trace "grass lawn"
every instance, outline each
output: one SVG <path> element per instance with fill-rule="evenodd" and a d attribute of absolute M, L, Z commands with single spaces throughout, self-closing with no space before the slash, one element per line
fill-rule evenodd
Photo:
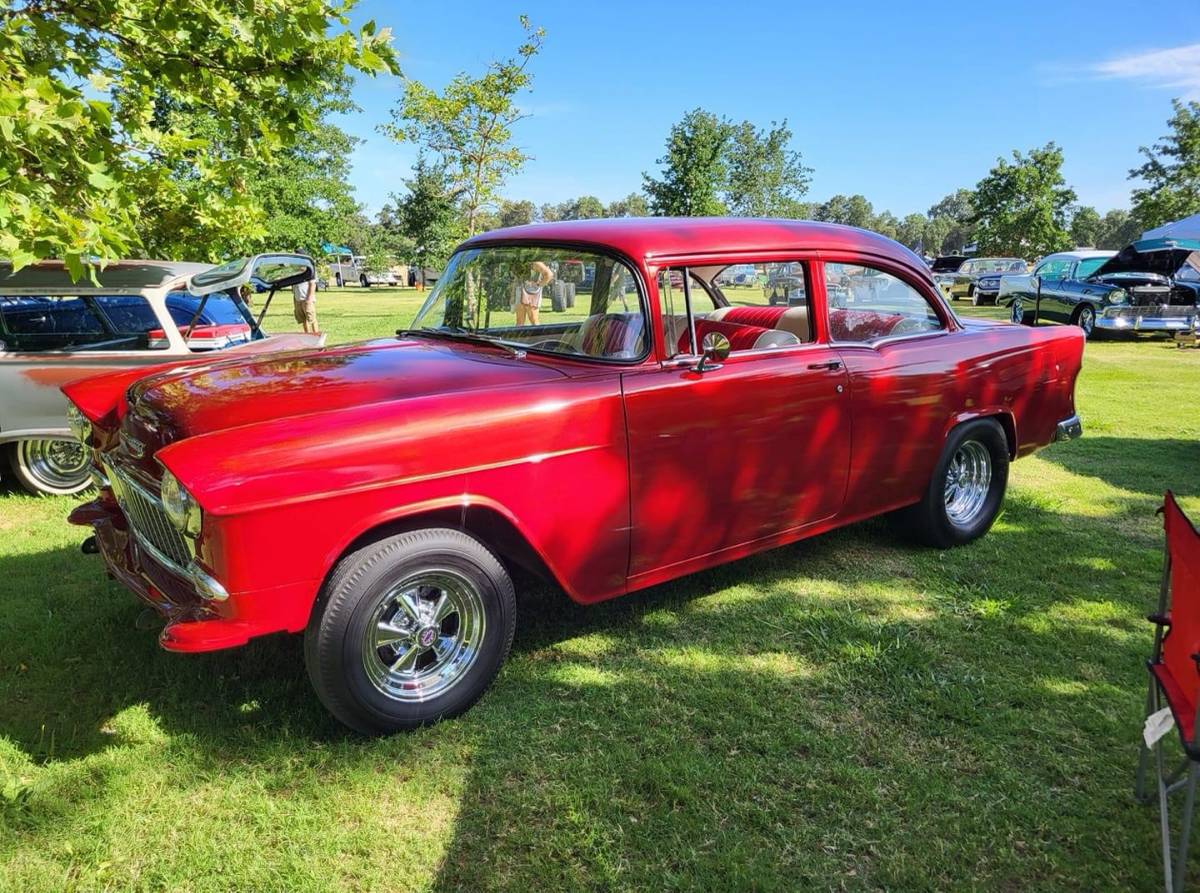
<path fill-rule="evenodd" d="M 910 546 L 884 521 L 872 521 L 585 610 L 544 588 L 526 587 L 512 657 L 491 692 L 462 719 L 380 741 L 352 737 L 328 717 L 308 688 L 299 639 L 276 637 L 225 653 L 182 657 L 159 650 L 133 599 L 77 549 L 83 534 L 62 520 L 73 501 L 0 493 L 0 890 L 168 888 L 186 890 L 673 889 L 1160 889 L 1156 815 L 1130 797 L 1152 629 L 1142 618 L 1155 601 L 1162 535 L 1154 510 L 1167 486 L 1200 518 L 1200 352 L 1143 340 L 1089 344 L 1078 396 L 1086 436 L 1015 464 L 1005 511 L 988 537 L 944 553 Z M 318 314 L 332 341 L 390 333 L 409 322 L 422 296 L 400 288 L 322 292 Z M 291 330 L 290 302 L 280 300 L 268 327 Z"/>

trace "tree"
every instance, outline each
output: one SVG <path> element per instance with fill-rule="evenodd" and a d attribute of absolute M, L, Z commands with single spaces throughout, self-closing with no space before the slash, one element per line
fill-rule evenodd
<path fill-rule="evenodd" d="M 1011 163 L 1000 157 L 996 166 L 978 183 L 972 199 L 978 249 L 983 254 L 1037 257 L 1070 247 L 1071 238 L 1067 228 L 1067 212 L 1077 196 L 1067 185 L 1061 174 L 1063 159 L 1062 151 L 1052 142 L 1025 155 L 1014 150 Z"/>
<path fill-rule="evenodd" d="M 650 216 L 650 208 L 645 196 L 640 193 L 634 192 L 623 198 L 610 203 L 605 212 L 605 216 L 614 218 L 619 217 L 645 217 Z"/>
<path fill-rule="evenodd" d="M 555 204 L 551 203 L 543 204 L 540 210 L 540 217 L 543 221 L 548 222 L 563 220 L 588 219 L 600 218 L 605 216 L 605 208 L 597 197 L 586 195 L 580 197 Z"/>
<path fill-rule="evenodd" d="M 510 200 L 502 200 L 499 205 L 498 212 L 498 222 L 500 227 L 508 227 L 528 224 L 534 221 L 536 214 L 536 209 L 533 203 L 527 200 L 514 201 Z"/>
<path fill-rule="evenodd" d="M 728 177 L 726 202 L 734 215 L 755 217 L 796 217 L 800 201 L 809 187 L 811 170 L 803 165 L 800 153 L 789 148 L 793 136 L 785 119 L 781 124 L 772 123 L 770 130 L 759 130 L 747 120 L 734 127 L 728 151 Z"/>
<path fill-rule="evenodd" d="M 667 140 L 666 154 L 655 162 L 664 168 L 659 179 L 644 172 L 643 180 L 651 211 L 655 216 L 704 216 L 725 214 L 727 209 L 721 198 L 727 179 L 727 151 L 733 136 L 733 129 L 729 123 L 698 107 L 687 113 L 681 121 L 673 125 Z"/>
<path fill-rule="evenodd" d="M 392 112 L 392 122 L 380 130 L 397 141 L 410 141 L 436 156 L 453 178 L 455 191 L 460 192 L 468 237 L 477 232 L 481 211 L 494 206 L 507 177 L 519 171 L 530 157 L 513 143 L 512 127 L 526 116 L 516 101 L 518 94 L 531 88 L 532 76 L 526 68 L 543 45 L 544 29 L 532 27 L 527 16 L 519 17 L 525 38 L 514 57 L 492 63 L 480 78 L 458 73 L 440 94 L 415 80 L 406 81 L 403 98 Z"/>
<path fill-rule="evenodd" d="M 929 209 L 930 226 L 927 230 L 926 241 L 926 248 L 934 254 L 948 254 L 961 253 L 965 247 L 975 241 L 973 196 L 970 190 L 959 189 L 949 194 Z"/>
<path fill-rule="evenodd" d="M 845 196 L 838 194 L 816 207 L 814 211 L 814 219 L 825 222 L 838 223 L 863 228 L 870 228 L 874 222 L 875 216 L 871 203 L 862 195 Z"/>
<path fill-rule="evenodd" d="M 203 3 L 163 3 L 158 0 L 73 0 L 69 2 L 6 2 L 0 21 L 0 249 L 18 268 L 41 257 L 61 256 L 75 277 L 83 276 L 86 258 L 127 255 L 138 247 L 139 212 L 154 189 L 190 202 L 194 213 L 260 232 L 263 213 L 251 191 L 249 172 L 312 129 L 314 121 L 305 99 L 349 65 L 365 72 L 398 71 L 387 28 L 377 32 L 373 21 L 355 33 L 345 29 L 353 0 L 256 0 L 252 10 L 241 0 L 207 0 Z M 164 126 L 163 107 L 200 113 L 206 132 Z M 184 160 L 197 174 L 184 191 L 170 173 Z M 227 150 L 212 157 L 204 150 L 213 137 Z"/>
<path fill-rule="evenodd" d="M 919 244 L 929 251 L 929 247 L 925 240 L 926 232 L 929 221 L 927 217 L 918 213 L 911 213 L 899 222 L 895 238 L 903 244 L 915 250 Z"/>
<path fill-rule="evenodd" d="M 453 179 L 442 160 L 432 161 L 422 154 L 414 166 L 412 176 L 404 181 L 408 192 L 396 200 L 396 211 L 404 233 L 412 243 L 411 264 L 440 269 L 463 236 L 461 219 Z"/>
<path fill-rule="evenodd" d="M 1115 209 L 1108 212 L 1102 220 L 1100 233 L 1096 242 L 1096 247 L 1108 250 L 1119 250 L 1138 239 L 1142 231 L 1137 218 L 1128 211 L 1123 209 Z"/>
<path fill-rule="evenodd" d="M 296 96 L 296 102 L 312 113 L 313 124 L 304 137 L 276 152 L 273 158 L 247 161 L 247 192 L 259 212 L 252 217 L 248 214 L 232 222 L 206 212 L 202 180 L 195 153 L 178 160 L 170 169 L 158 169 L 159 183 L 139 196 L 137 234 L 143 250 L 151 256 L 215 260 L 234 255 L 284 249 L 303 251 L 319 258 L 325 243 L 346 240 L 342 233 L 360 210 L 348 181 L 350 151 L 358 141 L 327 120 L 329 115 L 358 110 L 347 98 L 352 81 L 344 73 L 306 97 Z M 163 107 L 158 113 L 167 127 L 210 135 L 202 158 L 233 157 L 237 151 L 220 140 L 218 129 L 205 112 Z"/>
<path fill-rule="evenodd" d="M 1168 123 L 1172 131 L 1152 147 L 1142 147 L 1138 150 L 1148 159 L 1143 165 L 1130 171 L 1130 178 L 1144 181 L 1146 186 L 1133 189 L 1131 196 L 1133 214 L 1143 229 L 1150 229 L 1200 211 L 1200 102 L 1193 101 L 1185 103 L 1177 99 L 1172 101 L 1174 112 Z"/>
<path fill-rule="evenodd" d="M 1070 229 L 1070 237 L 1075 247 L 1098 247 L 1103 226 L 1102 219 L 1094 207 L 1082 206 L 1077 208 L 1071 218 Z"/>

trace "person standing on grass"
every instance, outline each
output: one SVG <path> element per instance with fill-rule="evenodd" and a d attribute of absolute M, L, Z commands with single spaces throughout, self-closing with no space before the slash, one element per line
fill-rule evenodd
<path fill-rule="evenodd" d="M 520 286 L 520 292 L 516 306 L 516 326 L 527 324 L 538 325 L 540 305 L 544 288 L 554 280 L 554 274 L 546 264 L 540 261 L 536 261 L 531 264 L 530 275 Z"/>
<path fill-rule="evenodd" d="M 319 334 L 316 313 L 316 285 L 315 278 L 296 283 L 292 286 L 294 315 L 297 323 L 301 324 L 306 334 Z"/>

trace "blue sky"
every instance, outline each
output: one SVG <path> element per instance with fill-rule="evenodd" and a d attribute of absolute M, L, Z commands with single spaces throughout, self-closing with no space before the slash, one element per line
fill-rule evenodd
<path fill-rule="evenodd" d="M 975 185 L 1001 154 L 1054 140 L 1065 150 L 1065 175 L 1083 202 L 1103 210 L 1128 204 L 1127 171 L 1139 163 L 1137 149 L 1164 134 L 1172 95 L 1200 99 L 1200 18 L 1182 10 L 1138 18 L 1136 3 L 1009 1 L 1003 4 L 851 4 L 664 2 L 395 2 L 362 0 L 353 19 L 391 26 L 405 75 L 439 88 L 458 71 L 480 72 L 492 58 L 512 53 L 521 37 L 517 17 L 522 11 L 548 31 L 543 52 L 533 61 L 534 90 L 520 100 L 532 115 L 517 126 L 516 141 L 535 158 L 506 186 L 505 195 L 544 203 L 592 193 L 607 202 L 641 188 L 641 172 L 655 170 L 670 125 L 695 106 L 760 125 L 786 118 L 813 176 L 809 200 L 856 192 L 898 215 L 924 210 L 955 187 Z M 376 133 L 403 89 L 398 78 L 358 79 L 353 97 L 362 110 L 338 122 L 364 141 L 354 153 L 352 181 L 357 197 L 373 214 L 402 184 L 416 152 Z"/>

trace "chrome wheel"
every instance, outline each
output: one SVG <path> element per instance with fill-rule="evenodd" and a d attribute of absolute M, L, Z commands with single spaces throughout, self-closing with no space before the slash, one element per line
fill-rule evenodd
<path fill-rule="evenodd" d="M 986 446 L 976 440 L 967 440 L 958 447 L 947 469 L 944 489 L 945 509 L 948 520 L 959 526 L 967 526 L 976 520 L 987 500 L 992 478 L 992 467 L 991 456 Z"/>
<path fill-rule="evenodd" d="M 1077 317 L 1077 324 L 1083 331 L 1086 336 L 1090 337 L 1094 329 L 1095 323 L 1095 312 L 1092 307 L 1085 305 L 1079 311 Z"/>
<path fill-rule="evenodd" d="M 83 444 L 73 439 L 31 439 L 18 441 L 14 446 L 14 471 L 24 487 L 34 492 L 56 495 L 70 495 L 85 489 L 89 483 L 89 454 Z"/>
<path fill-rule="evenodd" d="M 475 583 L 456 571 L 439 569 L 415 573 L 389 589 L 379 601 L 364 632 L 362 659 L 367 678 L 386 697 L 402 702 L 415 703 L 426 701 L 447 691 L 460 681 L 477 659 L 486 628 L 482 597 Z"/>

